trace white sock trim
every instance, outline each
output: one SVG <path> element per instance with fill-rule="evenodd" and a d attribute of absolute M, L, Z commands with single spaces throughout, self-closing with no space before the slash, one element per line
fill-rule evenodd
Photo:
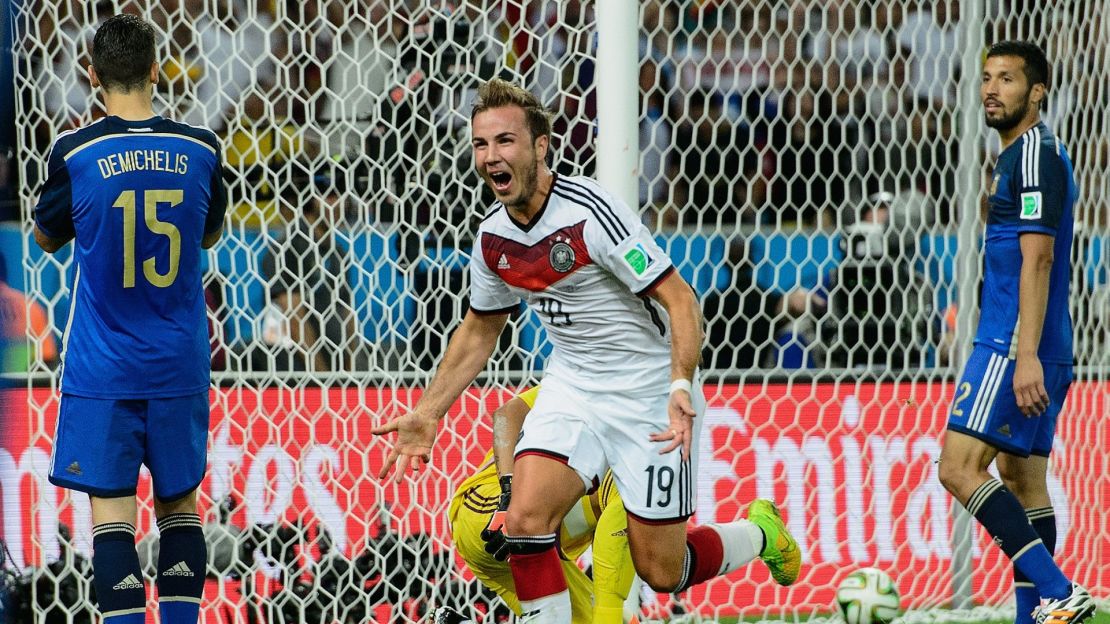
<path fill-rule="evenodd" d="M 746 565 L 758 557 L 762 547 L 764 538 L 762 530 L 755 524 L 747 520 L 742 519 L 733 522 L 720 524 L 709 524 L 705 525 L 718 533 L 721 538 L 723 547 L 723 555 L 721 568 L 717 575 L 724 575 Z"/>

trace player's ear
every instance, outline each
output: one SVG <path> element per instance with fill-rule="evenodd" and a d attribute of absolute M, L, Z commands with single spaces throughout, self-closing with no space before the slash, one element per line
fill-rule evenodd
<path fill-rule="evenodd" d="M 1046 93 L 1045 86 L 1043 83 L 1037 83 L 1032 86 L 1030 93 L 1030 101 L 1038 108 L 1044 98 Z"/>
<path fill-rule="evenodd" d="M 546 158 L 549 147 L 550 136 L 546 135 L 541 135 L 534 140 L 535 151 L 537 152 L 538 160 L 542 162 L 546 162 Z"/>
<path fill-rule="evenodd" d="M 157 84 L 159 76 L 160 71 L 160 67 L 158 62 L 153 62 L 150 69 L 150 80 L 152 84 Z"/>
<path fill-rule="evenodd" d="M 100 87 L 100 81 L 94 68 L 91 64 L 87 66 L 87 74 L 92 88 L 95 89 Z"/>

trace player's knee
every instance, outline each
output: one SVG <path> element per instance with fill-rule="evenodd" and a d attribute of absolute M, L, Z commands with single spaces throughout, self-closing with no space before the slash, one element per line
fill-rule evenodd
<path fill-rule="evenodd" d="M 505 527 L 506 535 L 515 536 L 531 536 L 548 535 L 556 532 L 559 525 L 559 519 L 552 514 L 540 509 L 532 508 L 516 507 L 511 505 L 506 514 Z"/>
<path fill-rule="evenodd" d="M 965 482 L 969 480 L 973 471 L 964 463 L 953 457 L 954 458 L 946 458 L 938 464 L 938 477 L 940 482 L 947 491 L 958 496 L 961 491 L 963 491 Z"/>
<path fill-rule="evenodd" d="M 183 496 L 170 501 L 161 501 L 156 498 L 154 502 L 154 509 L 156 517 L 161 518 L 170 514 L 183 513 L 198 513 L 196 488 Z"/>
<path fill-rule="evenodd" d="M 681 575 L 681 569 L 671 569 L 659 561 L 651 561 L 642 566 L 637 566 L 636 570 L 641 579 L 653 590 L 660 593 L 669 593 L 675 591 L 678 587 L 682 580 Z"/>

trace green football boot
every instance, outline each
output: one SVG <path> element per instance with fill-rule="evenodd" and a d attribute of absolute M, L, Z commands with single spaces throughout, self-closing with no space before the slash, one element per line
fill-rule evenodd
<path fill-rule="evenodd" d="M 760 557 L 767 566 L 774 580 L 781 585 L 790 585 L 796 581 L 800 572 L 801 552 L 796 541 L 785 525 L 775 503 L 766 499 L 756 499 L 749 504 L 747 511 L 747 518 L 764 532 L 765 542 Z"/>

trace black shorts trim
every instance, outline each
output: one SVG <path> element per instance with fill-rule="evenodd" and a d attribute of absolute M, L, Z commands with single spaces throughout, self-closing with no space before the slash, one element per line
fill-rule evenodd
<path fill-rule="evenodd" d="M 519 303 L 504 308 L 491 310 L 481 310 L 471 306 L 470 311 L 479 316 L 489 316 L 505 314 L 510 314 L 514 312 L 518 309 L 520 304 Z"/>
<path fill-rule="evenodd" d="M 1003 451 L 1009 454 L 1021 457 L 1029 457 L 1031 453 L 1029 450 L 1012 445 L 1001 444 L 995 439 L 991 439 L 987 437 L 981 432 L 975 431 L 958 425 L 948 424 L 947 429 L 953 431 L 975 438 L 998 450 Z"/>
<path fill-rule="evenodd" d="M 536 449 L 525 449 L 518 451 L 514 454 L 514 459 L 518 459 L 524 456 L 531 455 L 535 455 L 545 457 L 559 462 L 569 467 L 569 457 L 558 453 L 541 449 Z"/>
<path fill-rule="evenodd" d="M 672 265 L 656 278 L 647 286 L 634 294 L 640 297 L 644 297 L 650 295 L 661 283 L 664 280 L 672 274 L 677 269 Z"/>
<path fill-rule="evenodd" d="M 645 518 L 634 513 L 625 508 L 626 515 L 633 518 L 640 522 L 640 523 L 655 526 L 676 524 L 686 522 L 693 514 L 685 514 L 671 518 L 664 518 L 660 519 L 656 518 Z"/>
<path fill-rule="evenodd" d="M 198 489 L 203 481 L 206 471 L 206 469 L 193 486 L 183 491 L 175 493 L 171 495 L 163 497 L 155 494 L 155 498 L 160 502 L 166 504 L 176 502 L 184 498 L 194 491 Z"/>
<path fill-rule="evenodd" d="M 48 479 L 51 484 L 67 489 L 83 492 L 99 498 L 117 498 L 131 496 L 135 496 L 137 491 L 137 486 L 126 488 L 112 490 L 100 488 L 54 476 L 49 474 Z"/>

